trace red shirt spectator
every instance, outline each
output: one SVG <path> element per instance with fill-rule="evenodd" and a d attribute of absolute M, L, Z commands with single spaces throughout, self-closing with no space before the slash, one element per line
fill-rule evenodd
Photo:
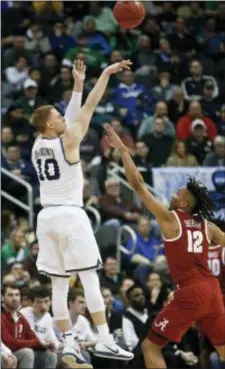
<path fill-rule="evenodd" d="M 201 106 L 199 102 L 195 101 L 194 101 L 190 103 L 189 108 L 188 114 L 180 118 L 177 124 L 176 130 L 177 136 L 179 140 L 186 140 L 191 137 L 192 133 L 192 122 L 197 119 L 201 119 L 204 123 L 206 127 L 206 135 L 208 139 L 213 140 L 215 137 L 217 133 L 215 123 L 209 118 L 203 115 Z"/>

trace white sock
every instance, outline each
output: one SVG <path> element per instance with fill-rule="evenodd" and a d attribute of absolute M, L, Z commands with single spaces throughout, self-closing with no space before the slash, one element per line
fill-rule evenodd
<path fill-rule="evenodd" d="M 63 333 L 63 339 L 65 346 L 68 346 L 74 348 L 75 344 L 75 341 L 71 330 L 68 331 Z"/>
<path fill-rule="evenodd" d="M 101 341 L 106 342 L 108 342 L 111 337 L 110 336 L 109 328 L 107 323 L 100 325 L 97 326 L 98 333 L 101 340 Z"/>

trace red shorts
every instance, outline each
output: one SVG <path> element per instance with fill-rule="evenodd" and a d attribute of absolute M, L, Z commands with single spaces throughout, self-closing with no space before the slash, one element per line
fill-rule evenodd
<path fill-rule="evenodd" d="M 211 278 L 195 284 L 187 286 L 175 291 L 173 300 L 161 311 L 153 322 L 151 329 L 148 335 L 148 339 L 157 345 L 164 346 L 169 341 L 175 342 L 179 343 L 182 337 L 189 328 L 196 322 L 198 328 L 203 335 L 209 338 L 209 339 L 214 346 L 220 346 L 225 344 L 225 310 L 222 296 L 218 280 L 214 278 Z"/>

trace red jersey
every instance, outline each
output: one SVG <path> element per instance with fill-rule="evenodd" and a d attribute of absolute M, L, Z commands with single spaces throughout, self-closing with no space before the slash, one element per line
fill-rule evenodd
<path fill-rule="evenodd" d="M 224 300 L 224 305 L 225 303 L 225 248 L 219 245 L 214 247 L 210 247 L 208 251 L 208 264 L 213 274 L 219 281 Z"/>
<path fill-rule="evenodd" d="M 212 273 L 208 265 L 208 250 L 210 242 L 207 235 L 207 221 L 202 221 L 198 222 L 191 214 L 186 213 L 179 209 L 179 210 L 172 212 L 175 214 L 180 230 L 178 237 L 170 240 L 164 239 L 165 252 L 171 276 L 174 283 L 181 287 L 194 284 L 201 279 L 207 278 L 213 278 Z"/>

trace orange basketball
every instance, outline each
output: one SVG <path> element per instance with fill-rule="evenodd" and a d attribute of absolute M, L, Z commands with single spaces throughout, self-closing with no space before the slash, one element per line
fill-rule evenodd
<path fill-rule="evenodd" d="M 143 21 L 145 17 L 146 13 L 145 9 L 141 1 L 118 1 L 115 5 L 113 10 L 114 16 L 122 28 L 129 29 L 134 28 L 140 25 Z"/>

